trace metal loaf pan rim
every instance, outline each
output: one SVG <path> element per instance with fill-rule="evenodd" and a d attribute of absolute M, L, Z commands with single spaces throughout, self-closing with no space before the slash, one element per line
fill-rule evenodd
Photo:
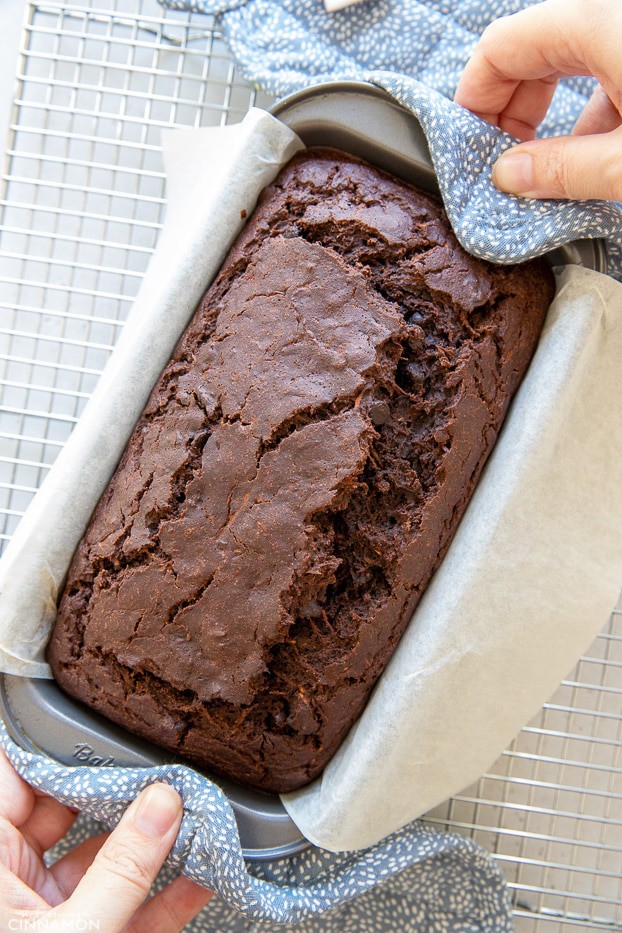
<path fill-rule="evenodd" d="M 295 92 L 276 102 L 270 112 L 295 131 L 307 146 L 326 145 L 351 153 L 433 194 L 441 196 L 424 133 L 415 115 L 399 103 L 385 90 L 368 82 L 352 80 L 321 83 Z M 544 255 L 551 265 L 577 264 L 600 272 L 606 271 L 606 245 L 604 240 L 596 238 L 572 241 Z"/>
<path fill-rule="evenodd" d="M 382 89 L 364 82 L 349 81 L 319 84 L 291 95 L 277 102 L 271 109 L 272 114 L 296 131 L 306 145 L 325 145 L 345 150 L 437 195 L 438 188 L 426 141 L 416 118 Z M 54 682 L 0 674 L 0 712 L 13 739 L 26 750 L 45 754 L 60 763 L 99 766 L 116 763 L 134 767 L 145 767 L 178 761 L 155 746 L 127 732 L 64 694 Z M 238 823 L 244 856 L 251 862 L 289 857 L 305 849 L 309 844 L 289 817 L 278 796 L 249 790 L 237 784 L 208 775 L 223 788 L 233 807 Z M 577 262 L 590 268 L 603 269 L 605 257 L 603 242 L 584 240 L 555 251 L 549 258 L 552 263 Z"/>

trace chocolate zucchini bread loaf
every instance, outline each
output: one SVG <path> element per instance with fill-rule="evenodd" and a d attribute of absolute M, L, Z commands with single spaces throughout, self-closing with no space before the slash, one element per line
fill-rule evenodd
<path fill-rule="evenodd" d="M 459 247 L 440 205 L 431 197 L 344 153 L 318 148 L 297 156 L 263 193 L 258 206 L 197 311 L 154 390 L 71 564 L 47 654 L 58 684 L 120 725 L 209 770 L 263 790 L 284 791 L 303 786 L 322 770 L 361 711 L 451 539 L 534 350 L 553 291 L 552 275 L 543 262 L 500 268 L 471 258 Z"/>

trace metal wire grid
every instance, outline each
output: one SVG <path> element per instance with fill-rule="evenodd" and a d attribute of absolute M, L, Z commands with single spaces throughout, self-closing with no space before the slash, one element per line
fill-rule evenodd
<path fill-rule="evenodd" d="M 484 777 L 479 782 L 431 814 L 434 823 L 468 833 L 495 853 L 514 893 L 517 931 L 564 931 L 578 927 L 608 930 L 622 930 L 622 720 L 620 713 L 622 690 L 622 610 L 615 610 L 606 627 L 555 694 Z"/>
<path fill-rule="evenodd" d="M 78 418 L 116 341 L 157 239 L 165 206 L 159 135 L 163 127 L 214 125 L 238 121 L 251 105 L 270 102 L 241 79 L 210 17 L 162 11 L 154 0 L 95 0 L 96 4 L 31 3 L 27 12 L 3 185 L 0 272 L 0 552 Z M 471 835 L 496 855 L 514 892 L 517 931 L 551 933 L 579 928 L 622 930 L 622 608 L 613 613 L 606 628 L 555 695 L 481 781 L 427 816 L 431 823 Z"/>
<path fill-rule="evenodd" d="M 4 407 L 0 427 L 0 545 L 5 544 L 78 417 L 115 342 L 151 254 L 163 219 L 163 179 L 159 140 L 162 126 L 216 124 L 238 120 L 260 96 L 241 81 L 220 37 L 207 18 L 180 14 L 160 15 L 154 2 L 148 17 L 133 0 L 104 1 L 101 7 L 34 3 L 28 8 L 4 181 L 0 309 L 0 385 Z"/>

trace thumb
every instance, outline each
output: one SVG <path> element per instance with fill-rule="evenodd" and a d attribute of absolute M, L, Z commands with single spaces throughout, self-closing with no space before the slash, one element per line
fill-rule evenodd
<path fill-rule="evenodd" d="M 106 841 L 70 897 L 58 910 L 59 914 L 93 922 L 94 928 L 116 933 L 124 928 L 146 897 L 176 837 L 182 818 L 182 801 L 176 791 L 165 783 L 156 783 L 143 790 L 128 808 L 118 825 Z"/>
<path fill-rule="evenodd" d="M 532 141 L 517 146 L 502 155 L 493 166 L 492 182 L 502 191 L 524 197 L 537 198 L 603 199 L 622 200 L 622 127 L 610 132 L 596 135 L 557 137 Z"/>

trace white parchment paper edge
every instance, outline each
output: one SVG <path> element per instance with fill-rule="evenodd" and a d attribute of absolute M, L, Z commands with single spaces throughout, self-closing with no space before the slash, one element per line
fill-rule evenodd
<path fill-rule="evenodd" d="M 294 821 L 311 841 L 334 852 L 368 846 L 449 798 L 480 777 L 551 694 L 601 630 L 615 604 L 622 579 L 622 521 L 620 363 L 622 348 L 622 285 L 598 273 L 571 266 L 558 276 L 558 294 L 549 312 L 539 347 L 453 542 L 359 721 L 320 778 L 304 789 L 281 798 Z"/>
<path fill-rule="evenodd" d="M 168 200 L 166 223 L 121 336 L 82 416 L 21 521 L 0 562 L 0 671 L 33 677 L 52 677 L 43 653 L 55 616 L 57 597 L 73 553 L 104 490 L 149 395 L 205 289 L 218 270 L 230 246 L 244 224 L 243 213 L 251 214 L 259 193 L 303 144 L 291 130 L 263 110 L 253 108 L 241 123 L 232 126 L 168 132 L 164 139 Z"/>
<path fill-rule="evenodd" d="M 622 577 L 622 483 L 618 483 L 622 428 L 622 406 L 617 404 L 622 346 L 622 286 L 597 273 L 573 267 L 562 272 L 540 346 L 455 539 L 360 720 L 321 777 L 306 788 L 282 798 L 292 818 L 311 842 L 334 851 L 361 848 L 377 841 L 477 779 L 542 704 L 603 626 L 618 594 Z M 206 286 L 212 278 L 261 190 L 301 145 L 292 132 L 263 111 L 254 110 L 236 127 L 171 132 L 165 141 L 168 191 L 167 221 L 123 334 L 81 419 L 29 509 L 0 562 L 0 670 L 25 676 L 50 677 L 43 653 L 54 617 L 57 596 L 73 552 L 150 392 Z"/>

